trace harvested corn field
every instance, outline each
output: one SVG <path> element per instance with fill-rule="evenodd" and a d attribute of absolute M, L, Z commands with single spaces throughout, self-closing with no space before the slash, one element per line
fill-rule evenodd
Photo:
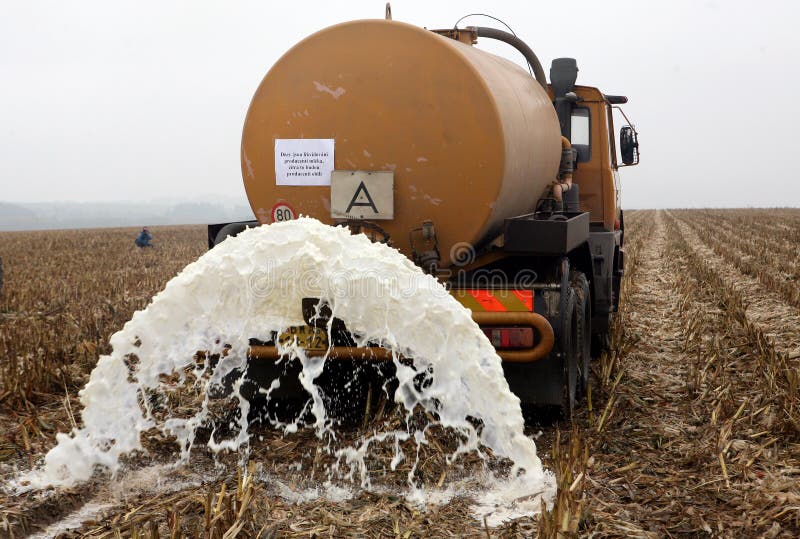
<path fill-rule="evenodd" d="M 800 213 L 794 210 L 643 211 L 628 215 L 636 254 L 617 325 L 614 368 L 620 381 L 612 395 L 614 416 L 591 450 L 595 463 L 588 492 L 592 524 L 586 526 L 602 535 L 649 537 L 675 536 L 768 537 L 797 537 L 800 501 L 797 477 L 800 454 L 798 384 L 800 356 L 800 313 L 788 288 L 798 286 L 797 241 Z M 759 223 L 770 223 L 786 231 L 775 242 L 785 246 L 794 240 L 795 250 L 761 247 L 776 238 L 766 236 Z"/>
<path fill-rule="evenodd" d="M 9 485 L 19 472 L 33 467 L 56 442 L 55 435 L 81 423 L 78 394 L 100 354 L 109 353 L 108 339 L 175 274 L 205 251 L 205 231 L 199 227 L 155 229 L 156 249 L 134 249 L 131 230 L 108 230 L 0 234 L 5 280 L 0 307 L 0 413 L 5 427 L 0 434 L 0 461 L 3 489 L 0 493 L 0 536 L 123 537 L 398 537 L 465 536 L 480 537 L 579 536 L 610 537 L 796 537 L 800 532 L 800 400 L 800 308 L 797 295 L 800 278 L 800 210 L 696 210 L 625 212 L 625 247 L 628 258 L 620 310 L 614 322 L 610 351 L 594 362 L 591 390 L 572 421 L 558 420 L 538 410 L 529 429 L 547 468 L 555 472 L 559 489 L 550 511 L 491 527 L 472 518 L 465 492 L 415 506 L 391 489 L 320 497 L 316 473 L 325 465 L 312 431 L 289 433 L 256 426 L 246 464 L 227 454 L 216 462 L 199 447 L 187 466 L 171 467 L 171 441 L 154 436 L 143 443 L 149 453 L 129 458 L 124 471 L 115 480 L 101 473 L 84 485 L 41 492 L 19 492 Z M 454 442 L 444 433 L 432 433 L 416 474 L 432 484 L 455 484 L 483 465 L 478 459 L 464 459 L 456 469 L 442 457 Z M 360 424 L 343 428 L 340 436 L 357 438 L 375 421 L 399 421 L 386 402 Z M 388 466 L 391 454 L 376 450 L 371 466 Z M 175 397 L 179 406 L 192 396 L 188 393 Z M 399 467 L 411 472 L 409 461 Z"/>

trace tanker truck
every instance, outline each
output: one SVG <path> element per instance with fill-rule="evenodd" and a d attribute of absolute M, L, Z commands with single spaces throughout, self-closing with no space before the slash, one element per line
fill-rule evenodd
<path fill-rule="evenodd" d="M 523 404 L 557 406 L 568 416 L 589 383 L 590 362 L 607 344 L 610 321 L 618 306 L 620 282 L 624 269 L 624 223 L 617 169 L 639 163 L 638 135 L 626 116 L 619 133 L 619 160 L 612 113 L 628 98 L 577 84 L 577 61 L 564 57 L 552 61 L 549 82 L 535 53 L 514 34 L 492 28 L 468 27 L 433 31 L 391 20 L 357 20 L 323 29 L 295 45 L 274 64 L 256 90 L 245 119 L 241 148 L 241 168 L 245 187 L 256 221 L 208 225 L 209 248 L 248 227 L 307 216 L 392 245 L 426 272 L 436 276 L 468 310 L 498 351 L 510 387 Z M 273 397 L 304 392 L 295 379 L 300 369 L 279 361 L 277 341 L 293 338 L 310 353 L 326 353 L 353 363 L 392 364 L 386 349 L 354 349 L 341 324 L 328 324 L 318 298 L 306 298 L 302 305 L 306 326 L 293 327 L 267 341 L 251 339 L 247 378 L 250 398 L 279 377 L 283 380 Z M 479 39 L 499 40 L 519 50 L 530 70 L 475 47 Z M 339 370 L 346 361 L 328 362 L 323 378 L 336 385 L 351 378 Z"/>

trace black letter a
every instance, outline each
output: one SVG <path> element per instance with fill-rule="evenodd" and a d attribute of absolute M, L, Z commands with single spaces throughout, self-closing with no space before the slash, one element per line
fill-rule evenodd
<path fill-rule="evenodd" d="M 346 210 L 345 213 L 349 213 L 354 206 L 363 207 L 371 207 L 376 214 L 379 213 L 363 181 L 361 181 Z M 361 192 L 366 200 L 358 201 Z"/>

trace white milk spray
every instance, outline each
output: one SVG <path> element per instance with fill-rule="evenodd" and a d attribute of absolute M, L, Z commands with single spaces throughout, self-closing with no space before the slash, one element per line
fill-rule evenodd
<path fill-rule="evenodd" d="M 301 298 L 322 297 L 360 340 L 359 345 L 378 342 L 394 352 L 399 386 L 394 396 L 409 412 L 419 405 L 434 414 L 442 427 L 454 429 L 464 440 L 453 456 L 485 447 L 514 462 L 508 478 L 490 481 L 482 493 L 470 493 L 477 499 L 476 512 L 481 515 L 491 514 L 490 524 L 539 510 L 541 496 L 549 500 L 554 490 L 552 475 L 543 471 L 533 440 L 524 435 L 519 399 L 509 391 L 498 355 L 469 314 L 435 279 L 424 274 L 398 251 L 340 227 L 330 227 L 308 217 L 251 229 L 228 239 L 189 265 L 111 338 L 113 353 L 101 357 L 81 395 L 83 427 L 57 437 L 58 445 L 46 455 L 43 467 L 28 474 L 29 488 L 68 486 L 90 479 L 97 465 L 115 474 L 120 468 L 120 457 L 142 449 L 140 433 L 154 427 L 177 438 L 184 459 L 188 459 L 196 429 L 208 419 L 208 396 L 194 417 L 156 420 L 149 411 L 147 393 L 158 391 L 161 376 L 184 372 L 198 349 L 220 354 L 225 344 L 232 346 L 209 380 L 217 384 L 228 371 L 245 366 L 249 338 L 266 339 L 292 325 L 302 325 Z M 337 450 L 338 459 L 349 466 L 351 478 L 368 488 L 370 483 L 364 459 L 372 443 L 392 438 L 400 441 L 413 437 L 424 444 L 424 432 L 381 432 L 364 438 L 355 446 Z M 321 437 L 331 428 L 322 400 L 312 381 L 321 373 L 325 358 L 307 358 L 302 350 L 290 349 L 303 364 L 302 383 L 312 396 L 313 426 Z M 247 417 L 248 403 L 240 398 L 242 410 L 238 431 L 229 439 L 210 443 L 211 450 L 236 450 L 248 444 Z M 433 374 L 429 386 L 415 387 L 414 376 L 428 368 Z M 410 498 L 426 497 L 425 491 L 411 486 Z M 413 367 L 399 362 L 398 355 L 413 358 Z M 483 429 L 476 430 L 468 416 L 483 422 Z M 129 369 L 131 353 L 139 360 Z M 405 457 L 399 451 L 392 466 Z"/>

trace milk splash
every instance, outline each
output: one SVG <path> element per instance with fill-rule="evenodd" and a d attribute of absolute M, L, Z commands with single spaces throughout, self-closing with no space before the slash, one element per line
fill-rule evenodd
<path fill-rule="evenodd" d="M 470 312 L 455 301 L 435 279 L 424 274 L 398 251 L 340 227 L 329 227 L 313 219 L 305 218 L 251 229 L 228 239 L 189 265 L 111 338 L 112 354 L 101 357 L 81 395 L 83 427 L 57 437 L 58 444 L 46 455 L 43 467 L 28 474 L 29 487 L 68 486 L 90 479 L 98 466 L 116 474 L 120 469 L 120 457 L 142 450 L 142 433 L 154 428 L 177 439 L 184 461 L 188 458 L 197 428 L 206 422 L 210 411 L 207 392 L 201 409 L 193 417 L 155 417 L 147 396 L 158 389 L 164 377 L 179 374 L 192 365 L 195 350 L 221 353 L 226 345 L 231 346 L 211 376 L 199 377 L 198 384 L 219 385 L 226 374 L 246 365 L 249 338 L 267 339 L 293 325 L 303 325 L 302 297 L 322 297 L 358 340 L 358 346 L 376 342 L 393 351 L 398 386 L 394 397 L 409 413 L 419 405 L 436 417 L 439 426 L 459 432 L 462 442 L 451 458 L 485 447 L 514 463 L 506 480 L 492 480 L 483 492 L 475 494 L 479 514 L 489 514 L 501 507 L 508 512 L 503 518 L 537 511 L 543 497 L 549 500 L 554 488 L 552 475 L 543 471 L 533 440 L 524 435 L 519 399 L 510 392 L 495 350 L 472 320 Z M 351 479 L 359 479 L 362 487 L 369 487 L 369 474 L 363 459 L 373 443 L 393 438 L 398 452 L 391 467 L 404 458 L 398 443 L 409 438 L 425 444 L 425 431 L 372 433 L 355 446 L 338 450 L 339 461 L 349 465 Z M 312 396 L 313 427 L 322 438 L 332 427 L 314 380 L 321 373 L 325 358 L 308 358 L 302 350 L 291 347 L 280 350 L 298 357 L 302 364 L 301 382 Z M 248 441 L 247 402 L 241 398 L 240 429 L 228 440 L 208 442 L 212 450 L 246 449 Z M 425 492 L 412 484 L 410 497 L 425 497 Z M 430 373 L 427 382 L 421 386 L 415 379 L 422 372 Z M 398 357 L 413 358 L 413 367 Z"/>

